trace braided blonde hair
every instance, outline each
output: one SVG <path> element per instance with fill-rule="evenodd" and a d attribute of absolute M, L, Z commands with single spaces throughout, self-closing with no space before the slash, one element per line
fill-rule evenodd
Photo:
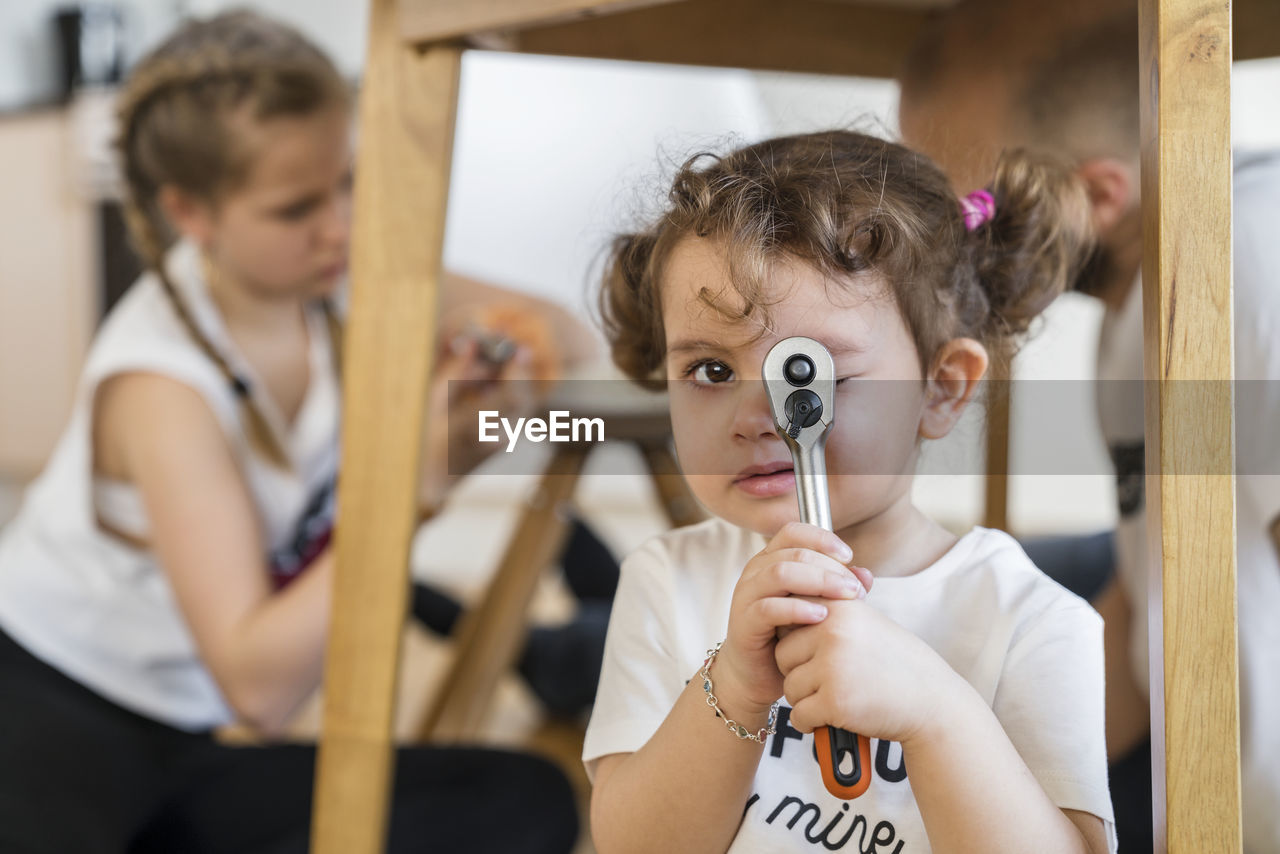
<path fill-rule="evenodd" d="M 199 329 L 165 269 L 164 257 L 175 236 L 158 203 L 163 186 L 173 186 L 211 203 L 246 179 L 251 159 L 235 132 L 234 119 L 244 117 L 259 123 L 277 117 L 309 115 L 333 107 L 349 108 L 351 97 L 349 88 L 327 56 L 294 29 L 252 12 L 237 11 L 186 24 L 137 64 L 121 94 L 117 109 L 119 130 L 116 142 L 125 184 L 125 219 L 134 245 L 146 267 L 157 275 L 179 319 L 197 345 L 223 374 L 237 397 L 251 444 L 268 460 L 284 469 L 290 466 L 287 455 L 254 399 L 254 391 Z M 341 351 L 340 330 L 329 304 L 324 305 L 336 353 Z"/>

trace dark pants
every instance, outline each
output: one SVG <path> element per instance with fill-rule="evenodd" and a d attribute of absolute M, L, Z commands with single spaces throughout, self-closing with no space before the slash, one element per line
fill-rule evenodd
<path fill-rule="evenodd" d="M 0 632 L 0 850 L 9 854 L 214 854 L 304 854 L 308 849 L 315 754 L 313 745 L 234 747 L 217 744 L 209 734 L 179 731 L 116 706 L 38 659 Z M 528 755 L 483 749 L 414 747 L 397 750 L 394 798 L 389 824 L 388 852 L 528 852 L 532 854 L 564 854 L 572 849 L 578 830 L 574 796 L 563 774 L 551 764 Z"/>
<path fill-rule="evenodd" d="M 1093 600 L 1115 574 L 1114 533 L 1109 531 L 1089 536 L 1052 538 L 1027 541 L 1022 544 L 1028 555 L 1039 568 L 1056 581 L 1083 598 Z M 1148 854 L 1153 851 L 1151 753 L 1150 740 L 1144 740 L 1134 750 L 1111 765 L 1109 771 L 1111 795 L 1115 814 L 1119 854 Z"/>

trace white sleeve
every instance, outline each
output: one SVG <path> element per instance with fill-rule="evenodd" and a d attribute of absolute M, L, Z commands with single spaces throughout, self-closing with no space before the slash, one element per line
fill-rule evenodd
<path fill-rule="evenodd" d="M 583 758 L 588 774 L 593 780 L 597 759 L 610 754 L 634 752 L 646 743 L 666 718 L 692 674 L 680 672 L 679 658 L 673 654 L 675 608 L 668 559 L 662 545 L 653 541 L 624 559 L 610 619 L 597 695 L 585 737 Z"/>
<path fill-rule="evenodd" d="M 1280 512 L 1280 431 L 1280 344 L 1280 244 L 1275 235 L 1275 224 L 1280 214 L 1280 166 L 1250 171 L 1256 178 L 1243 184 L 1236 193 L 1233 238 L 1235 333 L 1237 468 L 1242 496 L 1256 505 L 1256 518 L 1266 527 Z"/>
<path fill-rule="evenodd" d="M 1114 851 L 1114 819 L 1109 792 L 1105 736 L 1105 697 L 1102 619 L 1088 604 L 1076 599 L 1056 604 L 1033 618 L 1034 622 L 1013 643 L 1006 658 L 992 707 L 1010 740 L 1051 800 L 1060 808 L 1088 812 L 1103 819 Z"/>

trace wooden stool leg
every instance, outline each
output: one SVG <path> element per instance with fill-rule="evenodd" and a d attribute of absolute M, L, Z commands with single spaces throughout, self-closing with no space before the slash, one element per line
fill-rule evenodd
<path fill-rule="evenodd" d="M 510 669 L 518 654 L 527 629 L 526 613 L 540 576 L 563 547 L 570 523 L 561 510 L 571 497 L 588 451 L 583 446 L 565 446 L 557 452 L 523 514 L 515 533 L 481 603 L 464 615 L 457 630 L 455 657 L 418 730 L 422 741 L 463 741 L 474 737 L 486 718 L 499 678 Z"/>
<path fill-rule="evenodd" d="M 318 759 L 312 850 L 321 854 L 373 854 L 382 850 L 392 769 L 391 726 L 407 590 L 409 549 L 415 521 L 423 407 L 430 369 L 461 52 L 453 47 L 434 47 L 420 52 L 400 42 L 394 0 L 373 0 L 371 14 L 369 57 L 360 106 L 361 129 L 355 197 L 352 304 L 346 338 L 340 519 L 336 534 L 337 568 L 325 674 L 324 718 Z"/>
<path fill-rule="evenodd" d="M 1008 531 L 1008 521 L 1010 430 L 1012 386 L 1007 369 L 994 370 L 987 383 L 986 470 L 982 526 Z"/>
<path fill-rule="evenodd" d="M 701 522 L 706 516 L 698 502 L 689 489 L 667 442 L 641 442 L 640 446 L 664 511 L 674 528 Z"/>

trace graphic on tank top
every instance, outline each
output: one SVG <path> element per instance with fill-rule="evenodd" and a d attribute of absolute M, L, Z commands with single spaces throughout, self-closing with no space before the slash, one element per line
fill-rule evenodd
<path fill-rule="evenodd" d="M 281 589 L 297 579 L 328 546 L 331 542 L 336 510 L 336 476 L 331 476 L 322 483 L 309 499 L 295 529 L 294 534 L 286 544 L 272 551 L 269 557 L 269 569 L 275 589 Z"/>

